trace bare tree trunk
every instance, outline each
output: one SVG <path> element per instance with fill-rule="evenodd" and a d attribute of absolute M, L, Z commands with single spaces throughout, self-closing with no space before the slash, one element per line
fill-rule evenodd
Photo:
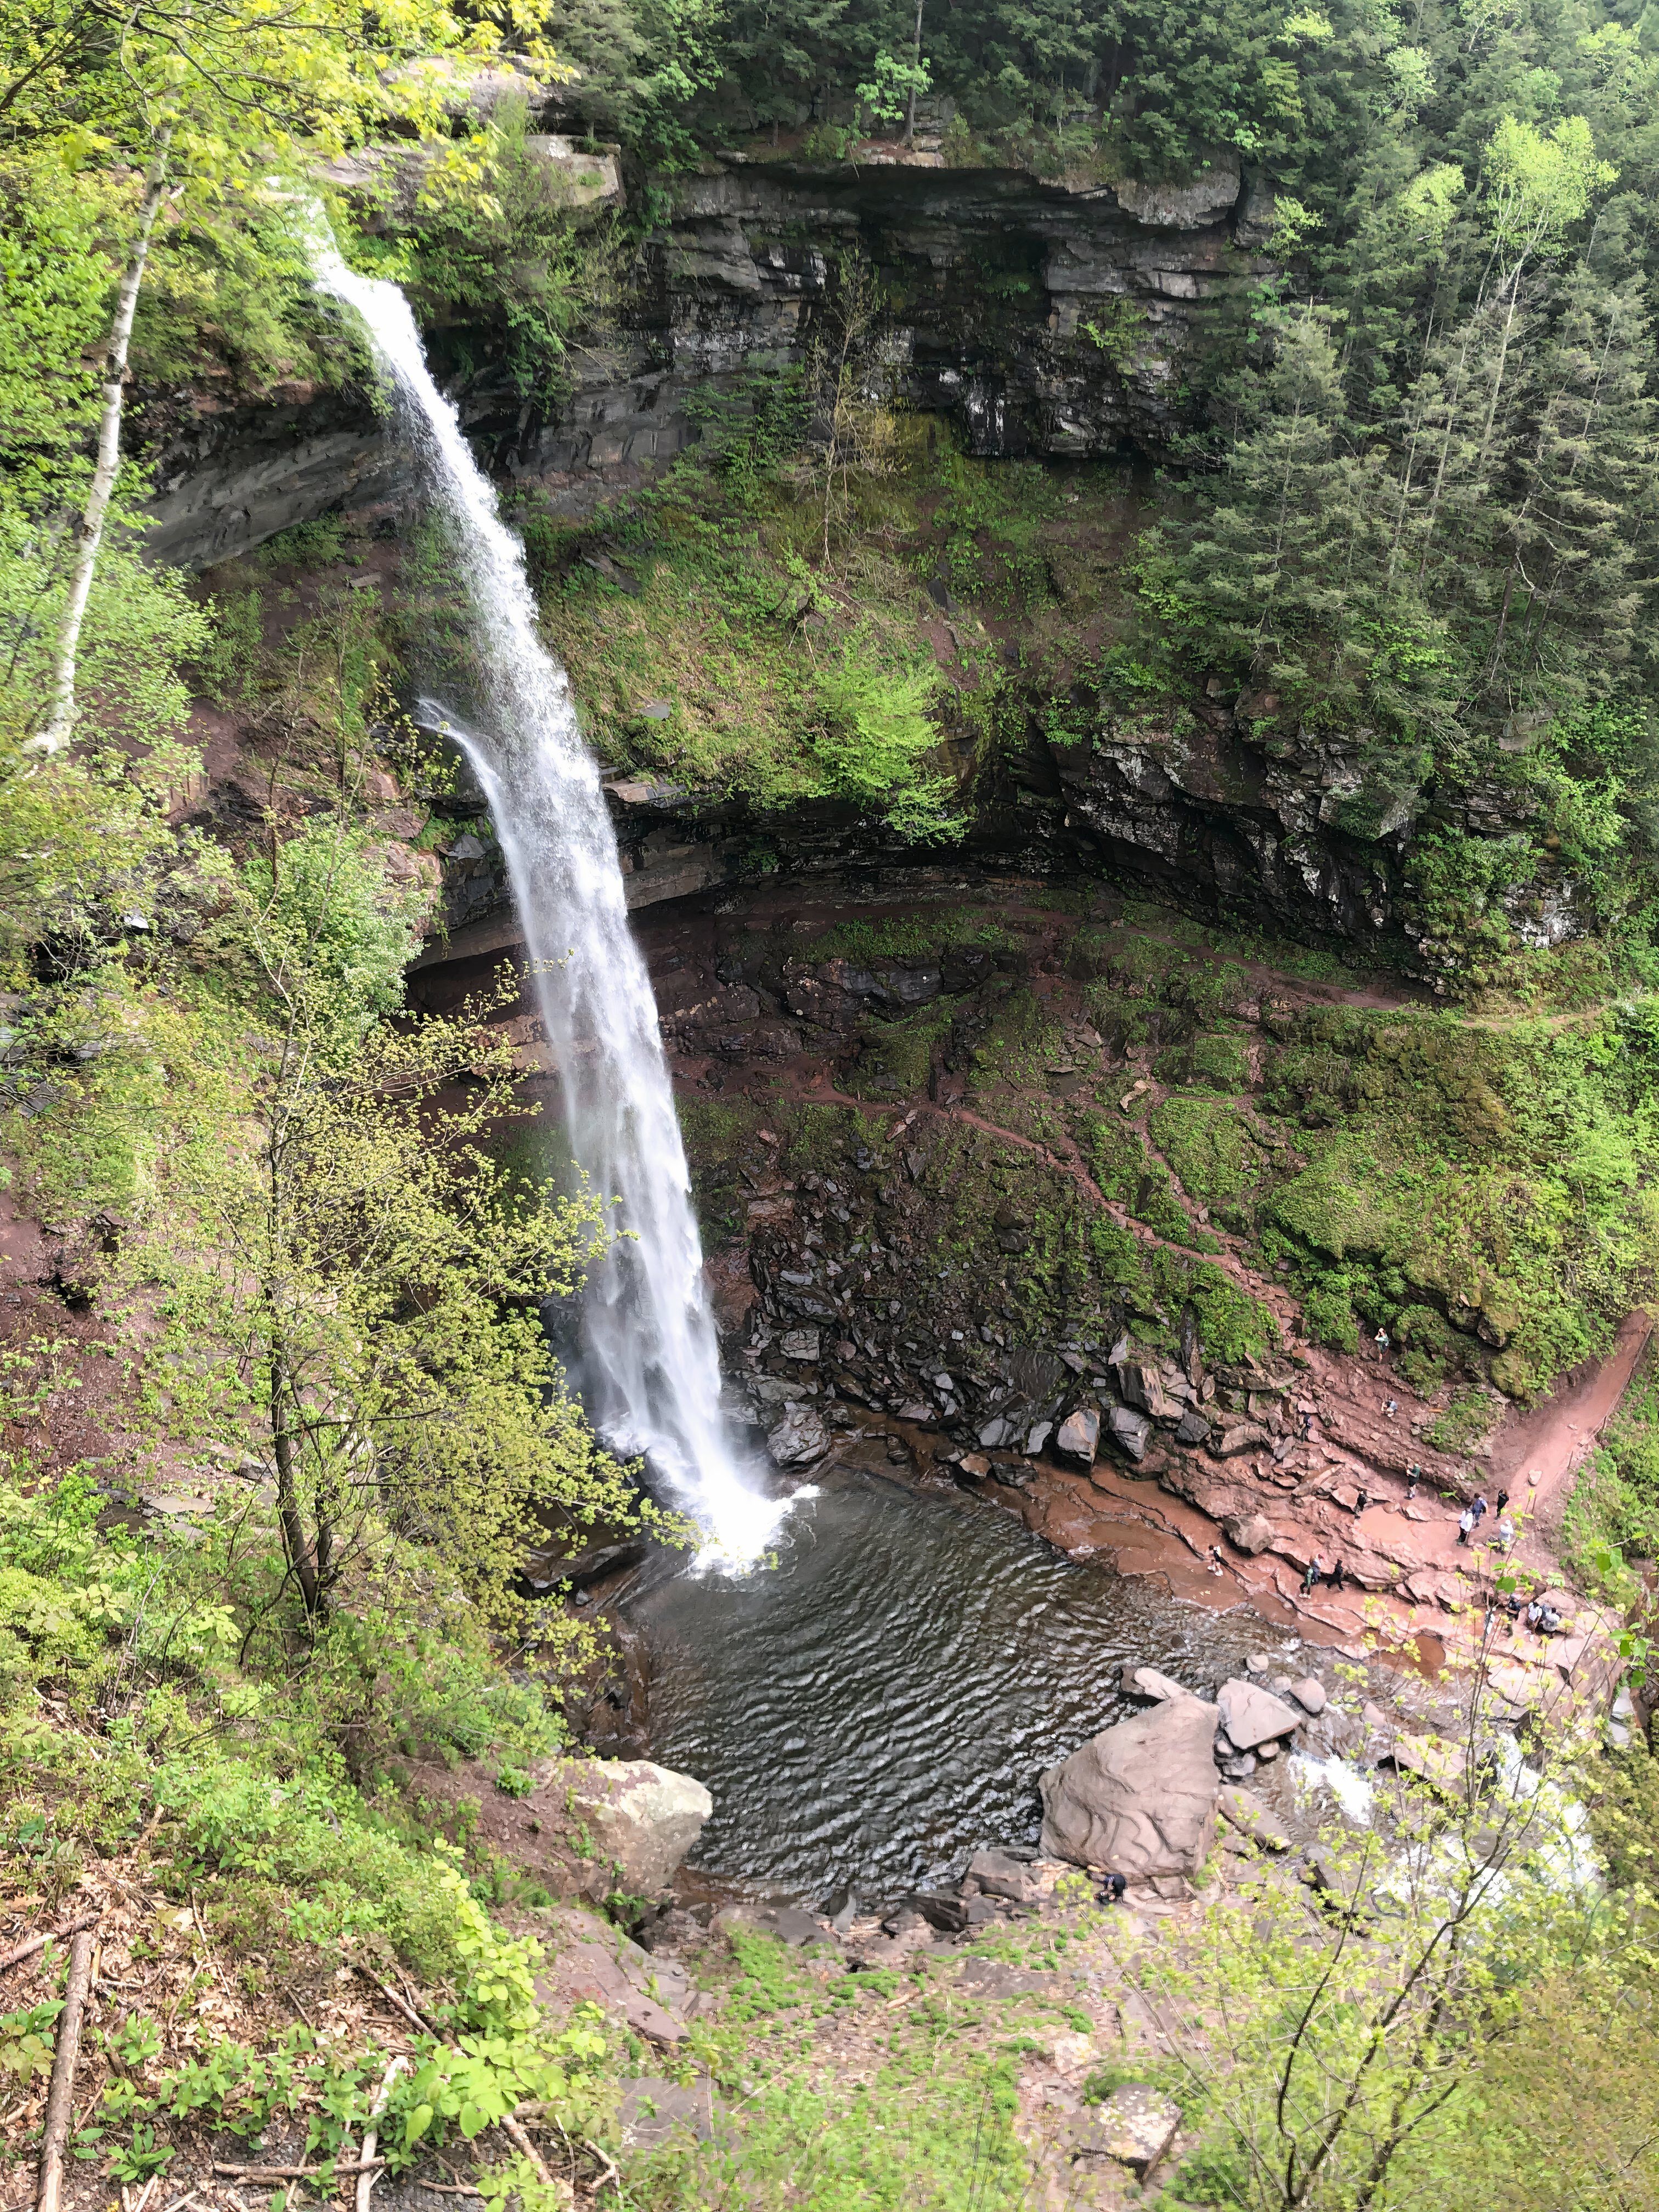
<path fill-rule="evenodd" d="M 171 125 L 159 131 L 146 178 L 138 230 L 122 274 L 106 356 L 104 402 L 94 473 L 82 522 L 69 599 L 58 630 L 50 719 L 44 731 L 28 741 L 25 750 L 52 756 L 69 744 L 76 714 L 76 681 L 79 641 L 100 551 L 106 514 L 118 476 L 125 377 L 133 319 L 155 221 L 166 191 L 167 161 Z"/>
<path fill-rule="evenodd" d="M 1488 458 L 1490 445 L 1506 369 L 1507 356 L 1518 303 L 1520 283 L 1526 263 L 1524 255 L 1516 266 L 1510 290 L 1510 296 L 1492 392 L 1477 459 L 1477 470 L 1483 472 Z"/>
<path fill-rule="evenodd" d="M 1467 366 L 1473 331 L 1473 316 L 1460 351 L 1456 372 L 1447 400 L 1447 421 L 1433 487 L 1426 514 L 1425 538 L 1416 580 L 1419 589 L 1423 585 L 1437 519 L 1462 395 L 1463 374 Z"/>
<path fill-rule="evenodd" d="M 916 83 L 913 76 L 908 94 L 906 125 L 902 142 L 907 147 L 914 142 L 917 94 Z M 921 63 L 922 24 L 925 0 L 917 0 L 917 4 L 913 49 L 913 69 L 919 70 Z"/>
<path fill-rule="evenodd" d="M 292 1432 L 288 1423 L 288 1371 L 280 1352 L 272 1354 L 270 1370 L 270 1405 L 276 1482 L 277 1510 L 286 1551 L 308 1616 L 314 1620 L 321 1609 L 323 1590 L 315 1553 L 306 1533 L 295 1478 Z"/>

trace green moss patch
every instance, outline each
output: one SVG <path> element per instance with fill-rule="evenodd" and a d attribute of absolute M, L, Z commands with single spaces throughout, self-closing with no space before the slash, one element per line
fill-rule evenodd
<path fill-rule="evenodd" d="M 1237 1107 L 1216 1099 L 1176 1096 L 1162 1100 L 1147 1118 L 1148 1133 L 1190 1195 L 1212 1206 L 1256 1189 L 1270 1155 L 1249 1133 Z"/>

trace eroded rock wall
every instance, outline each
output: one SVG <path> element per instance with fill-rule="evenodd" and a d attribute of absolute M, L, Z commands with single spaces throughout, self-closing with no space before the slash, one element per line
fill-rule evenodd
<path fill-rule="evenodd" d="M 958 418 L 975 452 L 1077 458 L 1132 446 L 1153 453 L 1190 411 L 1182 372 L 1219 307 L 1260 271 L 1271 198 L 1233 163 L 1180 191 L 1042 182 L 1020 173 L 897 167 L 734 166 L 679 183 L 668 220 L 647 237 L 629 277 L 615 324 L 571 352 L 569 391 L 556 407 L 522 398 L 503 374 L 485 369 L 455 389 L 465 427 L 498 477 L 544 488 L 561 511 L 577 516 L 665 465 L 696 437 L 698 406 L 712 392 L 738 392 L 752 368 L 799 360 L 840 256 L 855 246 L 878 272 L 889 305 L 875 352 L 896 397 Z M 153 556 L 199 568 L 332 508 L 409 500 L 414 489 L 410 463 L 368 390 L 299 388 L 244 404 L 210 392 L 138 395 L 134 434 L 157 455 Z"/>

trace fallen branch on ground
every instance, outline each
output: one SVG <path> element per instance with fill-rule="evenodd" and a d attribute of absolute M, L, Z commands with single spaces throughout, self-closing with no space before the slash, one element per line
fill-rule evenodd
<path fill-rule="evenodd" d="M 609 2184 L 620 2189 L 621 2179 L 617 2167 L 608 2154 L 589 2138 L 582 2137 L 581 2141 L 584 2148 L 602 2162 L 606 2170 L 594 2185 L 596 2189 Z"/>
<path fill-rule="evenodd" d="M 512 2113 L 502 2118 L 501 2125 L 516 2148 L 529 2160 L 541 2182 L 550 2189 L 554 2185 L 554 2177 L 521 2123 Z"/>
<path fill-rule="evenodd" d="M 95 1917 L 75 1930 L 70 1941 L 67 1980 L 46 2112 L 39 2175 L 37 2212 L 58 2212 L 63 2191 L 64 2155 L 73 2111 L 73 2097 L 82 2014 L 91 1978 Z"/>
<path fill-rule="evenodd" d="M 361 2149 L 362 2164 L 356 2187 L 355 2212 L 368 2212 L 374 2178 L 373 2170 L 378 2143 L 378 2125 L 386 2109 L 395 2076 L 409 2066 L 409 2058 L 399 2053 L 389 2061 L 371 2106 L 369 2123 L 363 2134 Z"/>
<path fill-rule="evenodd" d="M 48 1930 L 30 1938 L 0 1956 L 0 1972 L 3 1972 L 31 1957 L 53 1941 L 68 1939 L 79 1933 L 94 1927 L 101 1915 L 96 1911 L 61 1930 Z"/>
<path fill-rule="evenodd" d="M 328 2166 L 281 2166 L 228 2164 L 215 2161 L 210 2171 L 216 2176 L 258 2182 L 331 2178 Z M 382 2158 L 339 2166 L 333 2167 L 331 2178 L 337 2180 L 383 2170 L 387 2161 Z"/>
<path fill-rule="evenodd" d="M 361 1966 L 359 1970 L 380 1990 L 410 2024 L 419 2032 L 436 2036 L 440 2032 L 410 2004 L 386 1982 L 374 1975 L 367 1968 Z"/>

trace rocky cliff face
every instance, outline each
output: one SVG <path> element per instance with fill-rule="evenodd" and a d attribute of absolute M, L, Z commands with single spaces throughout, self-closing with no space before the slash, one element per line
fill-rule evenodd
<path fill-rule="evenodd" d="M 982 781 L 962 858 L 972 868 L 1130 881 L 1184 906 L 1268 921 L 1298 935 L 1334 933 L 1373 956 L 1430 973 L 1403 892 L 1411 819 L 1390 818 L 1391 794 L 1374 783 L 1355 747 L 1315 738 L 1268 750 L 1249 719 L 1247 702 L 1192 716 L 1183 729 L 1140 726 L 1066 747 L 1054 743 L 1033 713 L 1023 746 Z M 919 859 L 882 824 L 846 805 L 822 801 L 775 813 L 700 795 L 676 784 L 627 775 L 607 784 L 632 908 L 711 890 L 739 891 L 775 876 L 927 881 L 936 855 Z M 507 947 L 520 942 L 499 850 L 475 839 L 446 868 L 446 914 L 452 937 L 428 957 L 439 960 Z M 1468 826 L 1488 830 L 1508 825 L 1480 817 Z"/>
<path fill-rule="evenodd" d="M 960 419 L 975 453 L 1080 458 L 1129 446 L 1155 453 L 1186 411 L 1182 369 L 1219 307 L 1261 270 L 1272 197 L 1233 161 L 1182 189 L 1042 182 L 1016 172 L 950 171 L 928 166 L 736 166 L 682 183 L 668 219 L 644 245 L 616 325 L 573 356 L 574 390 L 556 413 L 524 402 L 502 379 L 483 373 L 458 392 L 464 422 L 499 477 L 544 487 L 561 510 L 577 515 L 671 459 L 695 436 L 693 396 L 738 390 L 751 368 L 799 359 L 840 255 L 855 246 L 879 274 L 889 306 L 878 349 L 898 396 Z M 330 508 L 407 498 L 413 478 L 366 391 L 295 392 L 242 407 L 185 395 L 137 410 L 138 434 L 159 441 L 155 556 L 204 567 Z M 550 134 L 536 141 L 552 167 L 595 162 Z M 623 194 L 617 166 L 606 161 L 588 203 L 611 206 Z"/>
<path fill-rule="evenodd" d="M 834 326 L 837 272 L 854 247 L 878 275 L 885 306 L 877 349 L 891 391 L 915 407 L 952 416 L 979 453 L 1054 459 L 1160 450 L 1190 411 L 1188 374 L 1240 289 L 1264 271 L 1272 194 L 1233 161 L 1181 188 L 1042 180 L 1012 172 L 946 170 L 925 155 L 879 166 L 731 162 L 680 184 L 669 216 L 643 246 L 616 327 L 572 355 L 574 389 L 552 414 L 524 403 L 500 374 L 476 375 L 457 394 L 465 424 L 499 480 L 539 489 L 559 515 L 578 519 L 660 468 L 692 442 L 709 395 L 740 396 L 754 372 L 799 361 L 816 325 Z M 1297 933 L 1334 933 L 1421 975 L 1437 964 L 1414 928 L 1402 872 L 1419 795 L 1392 785 L 1357 743 L 1282 729 L 1272 698 L 1201 696 L 1132 724 L 1102 719 L 1097 700 L 1079 694 L 1058 719 L 1033 683 L 1021 730 L 1006 731 L 994 767 L 975 764 L 970 858 L 1027 872 L 1110 872 L 1191 903 L 1271 921 Z M 365 392 L 292 392 L 254 407 L 181 396 L 150 405 L 149 429 L 161 435 L 153 552 L 189 566 L 216 562 L 325 510 L 349 507 L 395 535 L 416 492 L 412 466 Z M 799 874 L 899 860 L 896 841 L 851 808 L 815 804 L 771 815 L 635 775 L 612 787 L 631 902 L 639 906 L 784 872 Z M 514 941 L 498 855 L 452 855 L 447 918 L 480 947 Z M 546 134 L 534 141 L 552 169 L 583 168 L 592 204 L 615 206 L 623 195 L 619 166 Z M 1455 826 L 1492 836 L 1514 826 L 1500 798 L 1465 801 Z M 1559 911 L 1532 924 L 1555 939 L 1574 927 L 1567 896 Z M 1017 666 L 1018 637 L 995 640 Z"/>
<path fill-rule="evenodd" d="M 913 405 L 958 416 L 976 453 L 1081 458 L 1129 446 L 1155 453 L 1187 412 L 1182 372 L 1219 305 L 1270 264 L 1258 258 L 1271 224 L 1271 192 L 1230 157 L 1185 187 L 1042 181 L 1015 173 L 947 170 L 922 163 L 822 169 L 747 164 L 684 186 L 672 224 L 651 248 L 653 323 L 678 374 L 728 375 L 757 356 L 786 356 L 797 348 L 831 278 L 830 258 L 855 246 L 879 274 L 889 304 L 882 351 L 898 392 Z"/>

